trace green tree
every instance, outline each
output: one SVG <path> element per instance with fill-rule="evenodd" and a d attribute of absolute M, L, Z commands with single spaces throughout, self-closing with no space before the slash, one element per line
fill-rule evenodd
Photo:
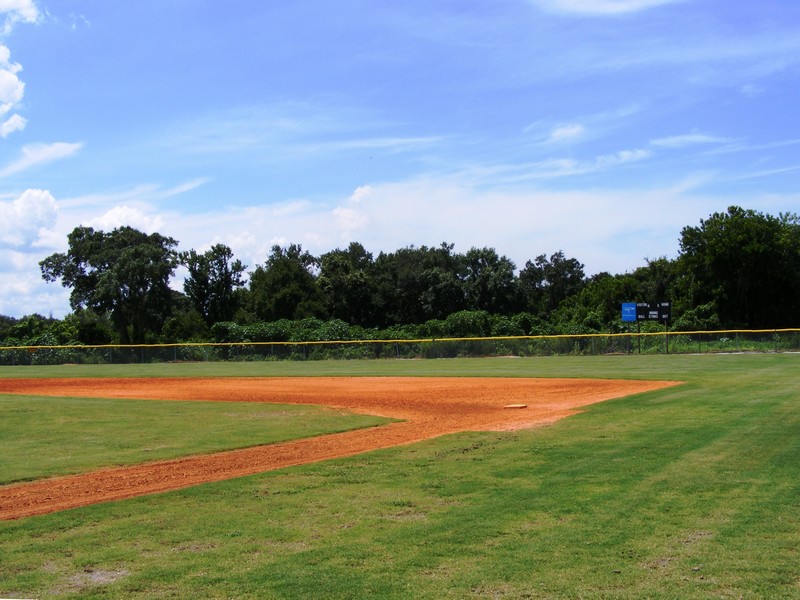
<path fill-rule="evenodd" d="M 2 343 L 10 336 L 10 332 L 17 322 L 17 319 L 9 316 L 4 315 L 0 315 L 0 345 L 7 345 Z"/>
<path fill-rule="evenodd" d="M 195 309 L 202 317 L 206 324 L 210 326 L 216 322 L 231 320 L 238 309 L 239 295 L 235 292 L 244 285 L 243 274 L 246 268 L 238 259 L 234 260 L 232 250 L 224 244 L 216 244 L 204 253 L 199 255 L 195 250 L 180 253 L 180 261 L 190 272 L 184 283 L 184 290 Z"/>
<path fill-rule="evenodd" d="M 346 250 L 337 249 L 322 255 L 320 259 L 320 273 L 317 279 L 318 286 L 323 296 L 326 309 L 330 316 L 348 323 L 367 327 L 376 324 L 375 305 L 374 261 L 372 254 L 366 251 L 362 245 L 356 242 L 351 242 Z"/>
<path fill-rule="evenodd" d="M 519 286 L 525 309 L 538 316 L 545 317 L 558 308 L 561 302 L 567 298 L 578 294 L 586 284 L 586 279 L 583 265 L 575 258 L 566 258 L 562 250 L 553 254 L 548 258 L 545 254 L 540 255 L 533 261 L 527 261 L 525 267 L 521 270 L 518 278 Z"/>
<path fill-rule="evenodd" d="M 90 345 L 101 345 L 113 343 L 114 333 L 114 328 L 112 323 L 107 315 L 99 315 L 89 309 L 85 309 L 81 308 L 66 316 L 64 320 L 72 325 L 77 332 L 77 341 L 83 344 Z"/>
<path fill-rule="evenodd" d="M 637 296 L 628 300 L 630 301 L 652 302 L 651 303 L 668 301 L 673 302 L 678 299 L 676 295 L 676 287 L 678 274 L 677 269 L 677 262 L 663 257 L 656 259 L 646 259 L 646 266 L 640 267 L 633 272 L 633 276 L 639 283 L 639 290 Z"/>
<path fill-rule="evenodd" d="M 171 300 L 169 281 L 177 265 L 176 240 L 156 233 L 148 234 L 126 226 L 107 233 L 88 227 L 77 227 L 68 236 L 68 252 L 51 254 L 40 263 L 42 277 L 50 283 L 60 279 L 63 286 L 71 288 L 70 303 L 73 310 L 88 308 L 98 314 L 109 313 L 121 343 L 143 343 L 148 336 L 159 332 L 169 311 Z"/>
<path fill-rule="evenodd" d="M 695 227 L 685 227 L 681 233 L 679 263 L 682 279 L 683 292 L 689 299 L 689 306 L 712 304 L 718 311 L 722 327 L 772 328 L 796 324 L 796 316 L 800 306 L 800 220 L 796 214 L 783 214 L 776 217 L 731 205 L 725 213 L 715 213 Z"/>
<path fill-rule="evenodd" d="M 380 325 L 409 324 L 419 324 L 434 319 L 443 319 L 450 314 L 465 309 L 464 272 L 464 257 L 453 252 L 453 244 L 442 243 L 439 247 L 415 246 L 406 247 L 389 254 L 380 253 L 375 263 L 376 306 L 382 317 Z"/>
<path fill-rule="evenodd" d="M 247 298 L 248 308 L 257 319 L 268 321 L 275 321 L 281 319 L 296 319 L 325 316 L 325 309 L 322 295 L 317 287 L 315 277 L 312 271 L 318 267 L 320 261 L 296 244 L 292 244 L 285 248 L 275 244 L 272 248 L 271 253 L 264 265 L 258 265 L 250 275 L 250 283 Z"/>
<path fill-rule="evenodd" d="M 465 270 L 464 285 L 467 306 L 469 310 L 485 311 L 494 314 L 510 314 L 516 310 L 518 301 L 514 262 L 504 256 L 499 256 L 494 248 L 473 248 L 468 251 L 464 257 Z"/>

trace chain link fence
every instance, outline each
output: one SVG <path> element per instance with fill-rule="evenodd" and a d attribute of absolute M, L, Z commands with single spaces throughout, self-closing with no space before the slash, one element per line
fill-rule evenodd
<path fill-rule="evenodd" d="M 800 352 L 800 329 L 743 330 L 609 334 L 522 336 L 479 338 L 450 338 L 432 339 L 259 342 L 81 346 L 0 346 L 0 365 L 118 364 L 175 362 L 380 359 L 445 358 L 465 357 L 590 355 L 744 353 Z"/>

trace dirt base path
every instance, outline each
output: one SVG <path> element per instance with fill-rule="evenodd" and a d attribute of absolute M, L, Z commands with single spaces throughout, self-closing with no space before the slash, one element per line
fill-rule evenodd
<path fill-rule="evenodd" d="M 383 426 L 239 450 L 141 464 L 0 487 L 0 519 L 13 519 L 174 489 L 410 443 L 461 431 L 513 430 L 551 422 L 577 412 L 580 406 L 669 386 L 675 382 L 567 379 L 427 378 L 292 378 L 112 379 L 0 379 L 0 393 L 111 398 L 314 404 L 403 420 Z M 505 408 L 509 405 L 525 405 L 525 408 Z"/>

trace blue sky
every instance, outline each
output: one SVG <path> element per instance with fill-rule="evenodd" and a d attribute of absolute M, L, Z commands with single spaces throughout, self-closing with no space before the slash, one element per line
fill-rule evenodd
<path fill-rule="evenodd" d="M 272 244 L 297 243 L 317 255 L 357 240 L 375 254 L 411 245 L 454 243 L 461 253 L 473 246 L 491 246 L 523 267 L 526 260 L 561 250 L 584 263 L 587 273 L 632 271 L 650 258 L 678 256 L 680 230 L 734 204 L 772 214 L 797 211 L 800 204 L 800 4 L 791 1 L 669 0 L 320 1 L 192 0 L 0 0 L 0 315 L 67 314 L 69 290 L 42 282 L 37 262 L 53 252 L 66 250 L 66 235 L 79 224 L 106 230 L 125 224 L 177 238 L 181 248 L 203 250 L 221 241 L 251 268 L 263 263 Z"/>

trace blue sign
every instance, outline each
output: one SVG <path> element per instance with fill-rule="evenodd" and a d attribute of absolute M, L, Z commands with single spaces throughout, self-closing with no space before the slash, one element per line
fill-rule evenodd
<path fill-rule="evenodd" d="M 622 303 L 622 322 L 637 322 L 637 303 Z"/>

